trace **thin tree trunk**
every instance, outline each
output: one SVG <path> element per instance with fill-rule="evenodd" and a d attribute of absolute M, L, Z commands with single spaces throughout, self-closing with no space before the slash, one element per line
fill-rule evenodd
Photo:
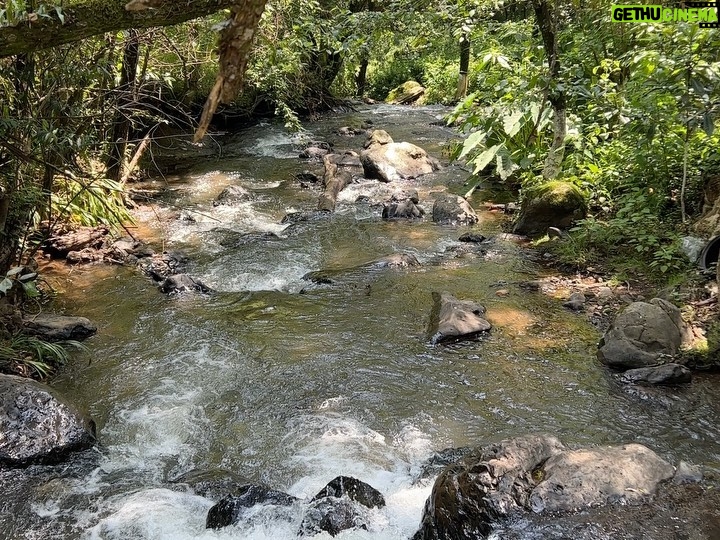
<path fill-rule="evenodd" d="M 366 55 L 362 57 L 358 73 L 356 79 L 357 95 L 361 97 L 365 94 L 366 83 L 367 77 L 367 72 L 369 61 L 368 56 Z"/>
<path fill-rule="evenodd" d="M 458 100 L 464 99 L 467 95 L 468 87 L 468 79 L 471 50 L 470 36 L 467 34 L 463 34 L 460 41 L 460 65 L 458 83 L 455 99 Z"/>
<path fill-rule="evenodd" d="M 553 140 L 547 156 L 542 174 L 545 179 L 552 179 L 557 177 L 560 173 L 565 150 L 564 141 L 567 132 L 566 111 L 566 96 L 564 90 L 557 90 L 560 71 L 560 61 L 556 35 L 556 20 L 552 7 L 548 0 L 533 0 L 533 5 L 538 26 L 543 42 L 544 48 L 548 63 L 552 88 L 548 90 L 548 98 L 553 110 Z"/>
<path fill-rule="evenodd" d="M 120 179 L 124 162 L 130 128 L 130 120 L 131 108 L 135 94 L 134 88 L 139 58 L 139 48 L 138 31 L 130 28 L 125 42 L 121 77 L 119 85 L 114 91 L 118 96 L 114 122 L 108 154 L 107 164 L 107 177 L 116 181 Z"/>

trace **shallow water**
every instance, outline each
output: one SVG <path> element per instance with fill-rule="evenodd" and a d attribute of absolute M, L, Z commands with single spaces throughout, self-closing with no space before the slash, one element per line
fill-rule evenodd
<path fill-rule="evenodd" d="M 337 474 L 356 476 L 383 492 L 389 506 L 371 512 L 370 530 L 341 532 L 342 539 L 400 539 L 414 534 L 431 484 L 414 482 L 426 457 L 444 447 L 483 444 L 531 432 L 550 432 L 569 445 L 641 442 L 674 463 L 682 458 L 712 470 L 720 471 L 717 377 L 699 375 L 688 389 L 665 394 L 664 400 L 641 402 L 620 392 L 594 357 L 599 333 L 582 317 L 563 309 L 559 300 L 516 286 L 543 273 L 526 248 L 500 236 L 501 217 L 484 211 L 474 230 L 495 238 L 484 256 L 454 256 L 458 236 L 466 230 L 430 223 L 382 222 L 378 209 L 354 201 L 360 195 L 388 188 L 369 182 L 351 186 L 342 194 L 333 218 L 289 226 L 279 224 L 286 211 L 314 209 L 318 189 L 301 189 L 291 175 L 311 167 L 296 158 L 301 138 L 288 136 L 276 125 L 261 125 L 222 140 L 225 158 L 197 163 L 187 174 L 166 179 L 171 189 L 146 217 L 156 247 L 182 251 L 190 257 L 189 273 L 211 286 L 217 294 L 167 297 L 137 271 L 112 267 L 80 267 L 54 278 L 64 312 L 87 316 L 99 324 L 99 334 L 86 343 L 92 352 L 69 365 L 52 383 L 87 408 L 98 423 L 100 447 L 66 465 L 0 473 L 0 538 L 135 539 L 295 539 L 302 516 L 302 504 L 281 513 L 270 507 L 257 507 L 241 524 L 218 531 L 205 530 L 205 515 L 213 503 L 168 482 L 191 469 L 225 468 L 301 498 L 311 497 Z M 361 149 L 363 137 L 345 138 L 332 134 L 337 127 L 365 120 L 442 158 L 443 145 L 456 135 L 438 121 L 444 109 L 382 106 L 330 117 L 310 125 L 306 138 L 329 140 L 340 149 Z M 485 304 L 495 329 L 483 340 L 432 347 L 427 336 L 433 291 L 444 291 Z M 423 264 L 420 268 L 357 270 L 340 273 L 336 284 L 316 286 L 301 278 L 310 270 L 354 268 L 397 251 L 414 254 Z M 451 166 L 407 185 L 417 187 L 427 211 L 435 194 L 445 189 L 463 194 L 467 171 Z M 229 184 L 239 184 L 254 192 L 253 201 L 234 208 L 212 207 L 211 200 Z M 168 217 L 167 203 L 190 213 L 196 221 L 155 222 L 155 214 Z M 242 234 L 272 232 L 278 237 L 256 237 L 239 245 Z M 480 190 L 470 202 L 480 209 L 488 192 Z M 500 287 L 511 290 L 507 298 L 494 295 Z"/>

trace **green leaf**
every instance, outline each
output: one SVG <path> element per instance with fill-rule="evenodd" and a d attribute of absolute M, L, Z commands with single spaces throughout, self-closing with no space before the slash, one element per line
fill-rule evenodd
<path fill-rule="evenodd" d="M 30 281 L 28 282 L 20 282 L 23 288 L 26 295 L 30 298 L 34 298 L 40 296 L 40 294 L 34 282 Z"/>
<path fill-rule="evenodd" d="M 13 285 L 13 281 L 7 278 L 4 278 L 0 283 L 0 293 L 5 294 L 11 289 Z"/>
<path fill-rule="evenodd" d="M 458 158 L 461 159 L 468 155 L 472 151 L 479 145 L 486 136 L 486 132 L 481 130 L 471 133 L 468 137 L 464 142 L 462 151 Z"/>
<path fill-rule="evenodd" d="M 712 136 L 714 132 L 715 127 L 714 120 L 713 116 L 707 111 L 703 116 L 703 130 L 708 136 Z"/>
<path fill-rule="evenodd" d="M 491 147 L 487 149 L 476 158 L 472 161 L 475 165 L 475 169 L 473 174 L 477 174 L 485 168 L 495 157 L 497 153 L 501 146 L 500 144 Z"/>
<path fill-rule="evenodd" d="M 506 135 L 511 138 L 515 136 L 521 129 L 523 124 L 524 113 L 521 111 L 514 111 L 511 115 L 503 117 L 503 125 Z"/>
<path fill-rule="evenodd" d="M 59 19 L 62 25 L 65 21 L 65 17 L 62 10 L 62 7 L 58 6 L 56 6 L 55 9 L 55 11 Z"/>

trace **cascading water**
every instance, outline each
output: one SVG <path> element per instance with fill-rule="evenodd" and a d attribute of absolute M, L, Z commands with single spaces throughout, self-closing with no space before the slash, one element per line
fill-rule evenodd
<path fill-rule="evenodd" d="M 383 492 L 388 506 L 370 511 L 369 530 L 344 531 L 337 538 L 394 540 L 413 536 L 433 479 L 416 482 L 423 462 L 435 449 L 486 443 L 539 430 L 556 434 L 569 444 L 607 444 L 637 440 L 672 461 L 688 457 L 708 468 L 718 468 L 720 430 L 712 420 L 720 411 L 712 381 L 698 376 L 691 389 L 670 395 L 660 407 L 640 404 L 620 393 L 594 358 L 598 334 L 583 317 L 563 309 L 557 299 L 519 289 L 516 283 L 536 277 L 542 270 L 512 241 L 498 238 L 483 257 L 453 256 L 461 230 L 429 222 L 382 222 L 377 209 L 354 200 L 378 184 L 351 185 L 340 197 L 336 214 L 331 218 L 288 225 L 279 223 L 288 210 L 313 209 L 319 192 L 301 188 L 291 175 L 306 167 L 296 159 L 296 140 L 267 124 L 230 137 L 224 147 L 227 158 L 197 164 L 187 174 L 173 179 L 164 200 L 184 209 L 180 219 L 169 219 L 161 204 L 154 209 L 169 220 L 157 229 L 157 244 L 189 255 L 189 272 L 218 291 L 211 295 L 164 296 L 144 277 L 132 269 L 86 266 L 56 280 L 66 312 L 93 318 L 101 332 L 87 344 L 93 352 L 67 366 L 53 384 L 87 407 L 99 426 L 98 450 L 70 460 L 69 464 L 0 472 L 0 539 L 296 539 L 303 516 L 303 502 L 286 509 L 256 506 L 236 525 L 217 531 L 205 529 L 205 516 L 213 503 L 171 482 L 192 469 L 223 468 L 306 500 L 337 475 L 355 476 Z M 452 133 L 437 122 L 441 109 L 382 106 L 320 120 L 307 137 L 331 140 L 339 148 L 360 149 L 363 139 L 333 136 L 335 128 L 356 120 L 370 120 L 397 139 L 418 143 L 438 158 Z M 494 331 L 482 341 L 430 347 L 427 328 L 434 290 L 485 303 Z M 414 254 L 424 265 L 409 270 L 365 269 L 338 273 L 334 284 L 316 286 L 301 278 L 309 271 L 357 268 L 374 259 L 400 251 Z M 467 173 L 454 165 L 411 183 L 429 210 L 432 193 L 444 187 L 460 193 Z M 253 200 L 233 207 L 211 206 L 212 198 L 232 183 L 251 190 Z M 500 233 L 497 220 L 485 211 L 475 229 L 487 236 Z M 509 296 L 495 296 L 499 287 L 511 290 Z M 471 202 L 481 207 L 482 192 Z"/>

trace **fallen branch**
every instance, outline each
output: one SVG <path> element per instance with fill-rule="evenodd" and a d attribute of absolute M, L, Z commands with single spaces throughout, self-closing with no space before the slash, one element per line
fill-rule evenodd
<path fill-rule="evenodd" d="M 350 172 L 344 169 L 339 169 L 338 165 L 332 162 L 333 153 L 323 156 L 323 162 L 325 169 L 323 179 L 324 192 L 319 196 L 318 207 L 318 211 L 334 212 L 338 195 L 352 180 L 352 176 Z"/>

